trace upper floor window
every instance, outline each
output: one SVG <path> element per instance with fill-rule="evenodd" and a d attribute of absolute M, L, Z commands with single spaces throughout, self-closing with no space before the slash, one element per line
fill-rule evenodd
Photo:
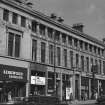
<path fill-rule="evenodd" d="M 86 57 L 86 60 L 87 72 L 89 72 L 89 57 Z"/>
<path fill-rule="evenodd" d="M 79 65 L 79 56 L 80 55 L 76 54 L 76 67 L 80 66 Z"/>
<path fill-rule="evenodd" d="M 41 24 L 40 23 L 39 29 L 40 35 L 45 35 L 45 26 Z"/>
<path fill-rule="evenodd" d="M 74 46 L 77 47 L 78 45 L 78 41 L 75 37 L 74 42 Z"/>
<path fill-rule="evenodd" d="M 103 73 L 101 71 L 102 63 L 100 59 L 99 62 L 99 74 Z"/>
<path fill-rule="evenodd" d="M 89 48 L 90 52 L 92 52 L 92 45 L 90 43 Z"/>
<path fill-rule="evenodd" d="M 44 63 L 45 63 L 45 59 L 46 51 L 46 44 L 43 42 L 41 42 L 41 62 Z"/>
<path fill-rule="evenodd" d="M 85 50 L 88 50 L 88 43 L 85 43 Z"/>
<path fill-rule="evenodd" d="M 37 40 L 33 39 L 32 40 L 32 60 L 35 61 L 37 60 Z"/>
<path fill-rule="evenodd" d="M 8 41 L 8 55 L 10 56 L 19 57 L 20 55 L 20 44 L 21 36 L 13 33 L 9 32 Z"/>
<path fill-rule="evenodd" d="M 13 24 L 17 24 L 18 20 L 18 14 L 17 13 L 13 13 L 12 16 L 12 22 Z"/>
<path fill-rule="evenodd" d="M 66 43 L 66 34 L 62 34 L 62 43 Z"/>
<path fill-rule="evenodd" d="M 90 59 L 91 68 L 91 72 L 93 72 L 93 68 L 92 70 L 93 64 L 93 58 Z"/>
<path fill-rule="evenodd" d="M 94 47 L 94 53 L 96 53 L 96 51 L 97 47 L 95 45 Z"/>
<path fill-rule="evenodd" d="M 49 45 L 49 64 L 54 64 L 54 58 L 55 60 L 54 55 L 54 46 L 53 45 Z"/>
<path fill-rule="evenodd" d="M 103 72 L 105 76 L 105 61 L 103 61 Z"/>
<path fill-rule="evenodd" d="M 83 49 L 83 41 L 80 40 L 80 48 Z"/>
<path fill-rule="evenodd" d="M 98 48 L 98 53 L 100 56 L 100 48 Z"/>
<path fill-rule="evenodd" d="M 63 50 L 64 58 L 64 67 L 67 67 L 67 49 L 65 49 Z"/>
<path fill-rule="evenodd" d="M 37 22 L 36 21 L 32 21 L 32 30 L 33 32 L 37 32 Z"/>
<path fill-rule="evenodd" d="M 3 15 L 3 20 L 8 21 L 9 19 L 9 10 L 5 9 L 4 8 Z"/>
<path fill-rule="evenodd" d="M 60 39 L 60 32 L 59 31 L 55 31 L 54 39 L 57 41 L 61 40 Z"/>
<path fill-rule="evenodd" d="M 81 56 L 81 68 L 83 72 L 84 70 L 84 56 Z"/>
<path fill-rule="evenodd" d="M 24 27 L 26 26 L 26 18 L 23 16 L 21 16 L 21 26 Z"/>
<path fill-rule="evenodd" d="M 48 37 L 52 39 L 53 37 L 53 29 L 52 28 L 48 28 Z"/>
<path fill-rule="evenodd" d="M 68 44 L 71 45 L 72 45 L 72 37 L 70 36 L 68 36 Z"/>
<path fill-rule="evenodd" d="M 96 58 L 95 60 L 95 67 L 94 72 L 98 73 L 98 62 Z"/>
<path fill-rule="evenodd" d="M 57 47 L 57 63 L 59 67 L 61 64 L 61 52 L 60 47 Z"/>
<path fill-rule="evenodd" d="M 70 51 L 70 63 L 72 69 L 73 66 L 73 51 Z"/>
<path fill-rule="evenodd" d="M 104 49 L 102 49 L 102 57 L 104 54 Z"/>

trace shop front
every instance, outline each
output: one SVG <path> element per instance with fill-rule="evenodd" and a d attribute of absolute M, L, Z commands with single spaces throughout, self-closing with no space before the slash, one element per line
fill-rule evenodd
<path fill-rule="evenodd" d="M 89 78 L 87 77 L 81 77 L 81 99 L 84 99 L 84 95 L 87 100 L 89 97 Z"/>
<path fill-rule="evenodd" d="M 33 95 L 45 95 L 46 93 L 46 66 L 41 64 L 31 63 L 30 70 L 31 68 L 31 72 L 30 75 L 31 73 L 30 79 L 31 77 L 30 86 L 30 94 Z"/>
<path fill-rule="evenodd" d="M 17 67 L 13 66 L 3 65 L 0 64 L 0 102 L 4 102 L 15 99 L 17 97 L 24 97 L 26 94 L 26 90 L 27 74 L 27 69 L 25 68 Z"/>

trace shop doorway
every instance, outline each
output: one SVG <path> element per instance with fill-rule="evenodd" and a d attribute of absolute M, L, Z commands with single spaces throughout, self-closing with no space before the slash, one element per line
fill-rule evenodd
<path fill-rule="evenodd" d="M 25 83 L 18 82 L 6 81 L 5 82 L 1 82 L 0 85 L 0 102 L 7 102 L 11 100 L 15 100 L 16 97 L 24 97 L 25 95 Z"/>

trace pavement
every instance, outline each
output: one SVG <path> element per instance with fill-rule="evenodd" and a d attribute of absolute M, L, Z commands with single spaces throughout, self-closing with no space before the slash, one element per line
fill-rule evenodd
<path fill-rule="evenodd" d="M 90 100 L 82 101 L 74 100 L 76 101 L 72 101 L 72 102 L 68 104 L 71 105 L 85 105 L 85 104 L 89 105 L 90 103 L 90 105 L 96 103 L 96 100 Z"/>

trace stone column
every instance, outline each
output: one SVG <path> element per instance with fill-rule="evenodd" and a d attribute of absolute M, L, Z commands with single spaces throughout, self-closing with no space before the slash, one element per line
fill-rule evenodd
<path fill-rule="evenodd" d="M 45 94 L 47 97 L 48 85 L 48 71 L 46 71 L 45 74 L 45 79 L 46 77 L 45 82 Z"/>
<path fill-rule="evenodd" d="M 28 65 L 27 73 L 27 77 L 26 90 L 26 97 L 28 97 L 30 93 L 30 84 L 31 76 L 30 63 Z"/>
<path fill-rule="evenodd" d="M 60 73 L 60 101 L 62 101 L 62 84 L 63 86 L 62 81 L 63 83 L 62 78 L 62 73 Z"/>
<path fill-rule="evenodd" d="M 80 72 L 79 81 L 79 98 L 81 101 L 81 74 Z"/>
<path fill-rule="evenodd" d="M 100 81 L 98 79 L 98 96 L 99 94 L 99 89 Z"/>
<path fill-rule="evenodd" d="M 73 99 L 75 99 L 75 87 L 76 89 L 75 84 L 75 74 L 73 72 L 72 81 L 73 93 Z"/>
<path fill-rule="evenodd" d="M 91 79 L 89 79 L 89 99 L 91 99 L 91 93 L 92 95 L 91 90 Z"/>

